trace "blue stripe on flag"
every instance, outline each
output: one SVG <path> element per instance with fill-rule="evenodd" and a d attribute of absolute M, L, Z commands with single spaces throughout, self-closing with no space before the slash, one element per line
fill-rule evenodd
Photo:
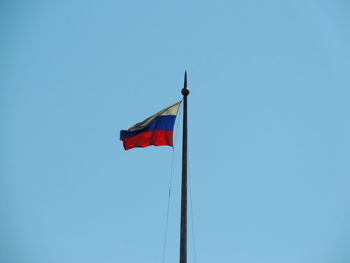
<path fill-rule="evenodd" d="M 125 138 L 132 137 L 137 135 L 143 132 L 149 131 L 160 130 L 173 130 L 174 125 L 176 117 L 176 115 L 161 115 L 152 120 L 152 121 L 148 126 L 142 129 L 133 131 L 121 130 L 120 135 L 120 139 Z"/>

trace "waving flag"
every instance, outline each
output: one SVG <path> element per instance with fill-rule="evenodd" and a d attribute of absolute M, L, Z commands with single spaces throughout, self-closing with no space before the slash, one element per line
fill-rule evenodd
<path fill-rule="evenodd" d="M 123 143 L 124 149 L 127 150 L 137 147 L 145 147 L 153 145 L 156 146 L 160 146 L 164 145 L 173 146 L 173 130 L 176 117 L 181 101 L 171 106 L 166 108 L 154 115 L 148 118 L 141 122 L 134 125 L 127 130 L 121 130 L 120 135 L 120 139 Z"/>

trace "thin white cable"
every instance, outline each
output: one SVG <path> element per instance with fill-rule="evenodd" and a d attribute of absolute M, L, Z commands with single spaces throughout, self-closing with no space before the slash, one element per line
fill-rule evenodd
<path fill-rule="evenodd" d="M 190 162 L 191 164 L 190 159 L 189 148 L 190 148 L 188 143 L 188 174 L 189 188 L 190 200 L 191 218 L 191 226 L 193 242 L 194 261 L 196 263 L 197 261 L 196 246 L 195 239 L 194 222 L 193 206 L 192 189 L 191 179 L 192 177 L 191 175 Z"/>
<path fill-rule="evenodd" d="M 175 129 L 175 138 L 172 149 L 171 164 L 170 177 L 169 182 L 168 201 L 167 206 L 166 219 L 165 230 L 163 248 L 162 263 L 166 262 L 165 261 L 166 248 L 167 238 L 168 227 L 169 217 L 170 206 L 171 196 L 172 183 L 173 173 L 174 157 L 175 147 L 177 142 L 179 121 L 181 115 L 181 111 L 180 110 L 178 114 L 177 123 Z"/>

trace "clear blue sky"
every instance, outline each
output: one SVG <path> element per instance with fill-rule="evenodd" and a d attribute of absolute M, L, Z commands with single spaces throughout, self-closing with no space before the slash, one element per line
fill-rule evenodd
<path fill-rule="evenodd" d="M 242 1 L 81 1 L 29 1 L 2 1 L 0 5 L 0 136 L 0 263 L 109 263 L 162 262 L 172 149 L 168 147 L 153 147 L 123 151 L 118 132 L 180 100 L 184 69 L 189 72 L 189 118 L 190 170 L 197 263 L 229 262 L 254 263 L 350 263 L 350 119 L 350 4 L 348 0 Z M 181 135 L 174 151 L 174 169 L 165 263 L 178 262 Z M 189 263 L 195 263 L 191 224 L 189 230 Z"/>

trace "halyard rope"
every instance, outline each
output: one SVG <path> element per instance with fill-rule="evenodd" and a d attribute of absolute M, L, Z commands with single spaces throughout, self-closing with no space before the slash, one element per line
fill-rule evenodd
<path fill-rule="evenodd" d="M 162 259 L 162 263 L 166 262 L 165 261 L 166 248 L 167 238 L 168 226 L 169 218 L 170 202 L 171 198 L 172 180 L 173 176 L 174 156 L 175 148 L 177 141 L 177 140 L 179 121 L 181 115 L 181 111 L 179 109 L 178 115 L 177 119 L 176 117 L 177 123 L 175 129 L 175 139 L 174 141 L 172 150 L 170 174 L 169 185 L 168 198 L 166 216 L 165 231 L 164 235 L 163 252 Z"/>
<path fill-rule="evenodd" d="M 191 180 L 190 160 L 190 156 L 189 152 L 190 152 L 188 149 L 188 173 L 189 191 L 190 202 L 191 216 L 191 226 L 193 242 L 194 261 L 194 263 L 198 262 L 197 261 L 196 248 L 195 238 L 194 223 L 193 205 L 192 193 Z M 190 148 L 189 146 L 188 144 L 188 148 Z"/>

